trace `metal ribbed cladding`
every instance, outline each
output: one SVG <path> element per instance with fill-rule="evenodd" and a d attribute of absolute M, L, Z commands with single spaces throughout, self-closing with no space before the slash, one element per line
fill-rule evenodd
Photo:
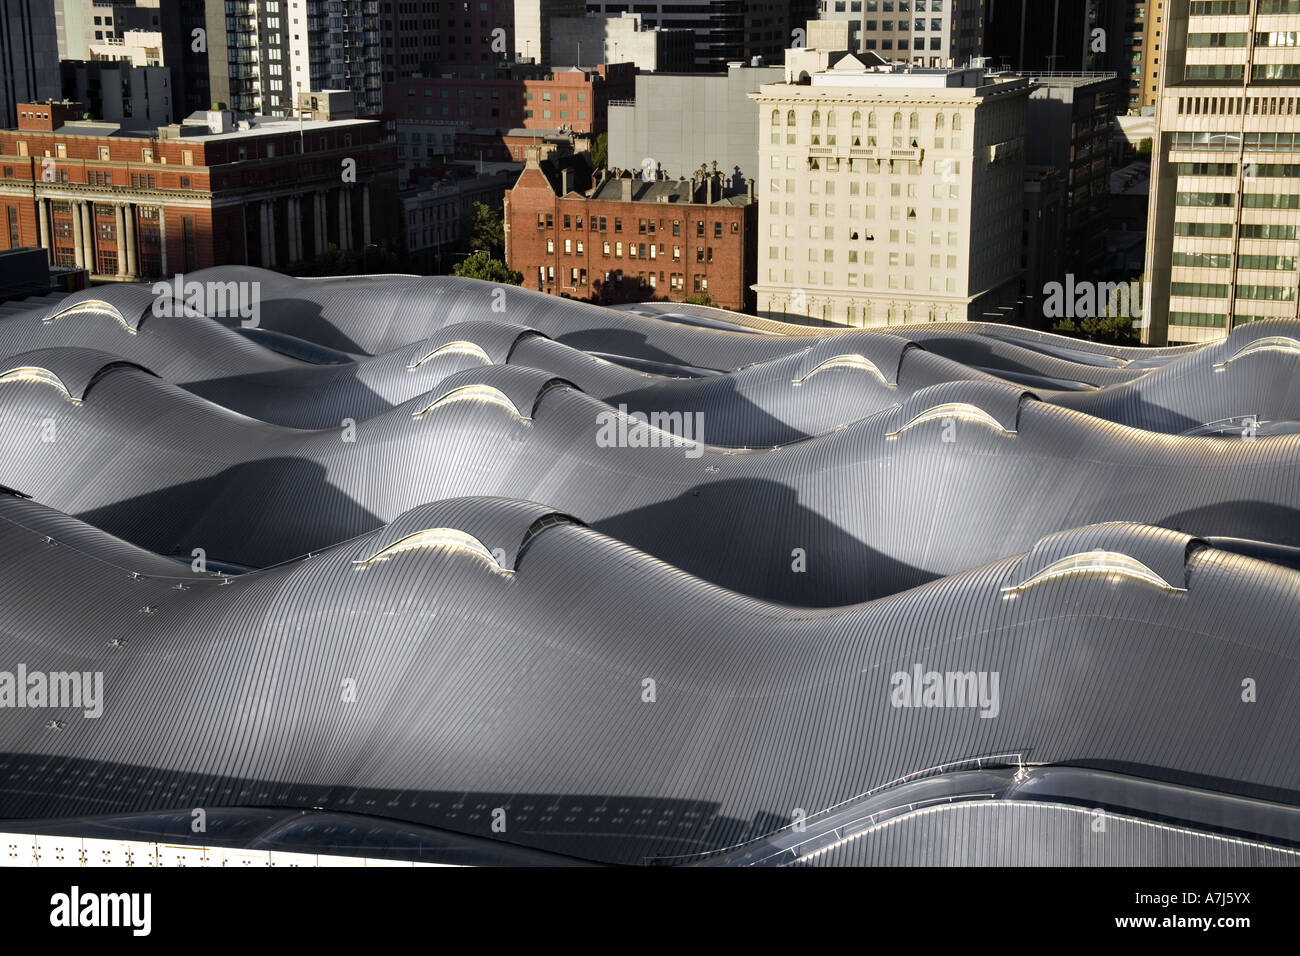
<path fill-rule="evenodd" d="M 538 390 L 554 376 L 509 365 L 460 372 L 457 384 L 525 379 L 520 418 L 490 401 L 452 401 L 412 418 L 447 390 L 443 387 L 353 426 L 310 432 L 273 427 L 226 411 L 134 369 L 115 369 L 103 376 L 80 407 L 42 383 L 5 383 L 0 391 L 0 483 L 159 553 L 185 555 L 202 546 L 212 559 L 258 568 L 365 533 L 420 503 L 475 493 L 537 500 L 720 585 L 785 602 L 826 606 L 868 599 L 1029 548 L 1052 532 L 1102 521 L 1135 520 L 1196 534 L 1300 545 L 1300 436 L 1244 442 L 1152 435 L 1030 400 L 1021 401 L 1014 436 L 959 418 L 924 422 L 889 440 L 900 416 L 891 409 L 828 434 L 774 450 L 732 453 L 717 448 L 601 446 L 602 420 L 616 446 L 618 419 L 607 405 L 566 387 Z M 946 398 L 988 403 L 989 393 L 1022 394 L 1010 386 L 973 382 L 937 386 Z M 47 419 L 57 427 L 57 441 L 40 440 Z M 857 371 L 826 372 L 828 385 Z"/>
<path fill-rule="evenodd" d="M 732 379 L 725 377 L 696 393 L 679 382 L 667 391 L 663 411 L 707 411 L 720 445 L 757 446 L 787 443 L 879 410 L 869 390 L 848 389 L 820 403 L 806 394 L 795 401 L 774 377 L 759 391 L 749 379 L 773 373 L 763 366 L 785 361 L 809 348 L 828 351 L 886 349 L 903 334 L 974 363 L 992 362 L 991 371 L 1039 390 L 1068 387 L 1081 376 L 1096 380 L 1099 372 L 1134 379 L 1099 389 L 1042 393 L 1049 401 L 1136 427 L 1173 433 L 1252 414 L 1265 423 L 1300 420 L 1299 380 L 1291 373 L 1294 357 L 1274 352 L 1258 353 L 1216 371 L 1214 365 L 1264 335 L 1292 334 L 1298 324 L 1278 321 L 1236 329 L 1227 341 L 1201 348 L 1143 352 L 1144 359 L 1120 358 L 1131 352 L 1003 326 L 911 326 L 793 338 L 745 333 L 738 341 L 763 340 L 765 350 L 778 355 L 737 373 L 732 403 L 719 401 Z M 370 417 L 431 387 L 434 368 L 422 367 L 415 379 L 399 366 L 422 345 L 408 345 L 354 364 L 318 367 L 274 353 L 212 318 L 157 316 L 146 310 L 134 336 L 109 315 L 74 310 L 47 324 L 39 310 L 0 320 L 0 350 L 12 355 L 37 348 L 64 346 L 97 348 L 133 362 L 243 414 L 298 428 L 321 428 Z M 437 301 L 448 292 L 431 279 L 396 277 L 301 280 L 241 267 L 211 271 L 210 281 L 257 282 L 274 303 L 271 313 L 304 335 L 320 334 L 335 293 L 344 297 L 348 309 L 379 310 L 382 327 L 395 327 L 397 302 Z M 654 382 L 553 342 L 549 348 L 527 348 L 512 364 L 534 364 L 569 378 L 592 395 L 612 399 L 627 393 L 648 408 L 656 408 Z M 636 315 L 542 296 L 528 306 L 588 327 L 593 344 L 615 349 L 627 330 L 609 329 L 608 322 L 638 319 Z M 465 298 L 459 312 L 473 320 L 436 330 L 428 341 L 470 331 L 496 352 L 519 326 Z M 733 334 L 648 320 L 650 330 L 718 352 Z M 987 373 L 951 360 L 947 379 L 989 377 Z M 138 299 L 150 286 L 115 286 L 104 295 Z M 473 364 L 468 355 L 438 357 L 437 368 L 459 369 Z M 408 327 L 428 328 L 427 318 L 412 318 Z M 457 280 L 457 289 L 477 289 L 472 280 Z"/>
<path fill-rule="evenodd" d="M 1300 420 L 1300 365 L 1295 355 L 1278 352 L 1255 352 L 1216 371 L 1216 367 L 1265 335 L 1300 335 L 1300 323 L 1286 323 L 1261 323 L 1266 328 L 1244 327 L 1227 338 L 1148 372 L 1134 382 L 1089 393 L 1049 395 L 1052 403 L 1125 424 L 1175 434 L 1210 423 L 1251 416 L 1259 422 Z"/>
<path fill-rule="evenodd" d="M 656 361 L 727 370 L 789 354 L 792 346 L 814 346 L 826 333 L 763 335 L 675 323 L 551 296 L 531 290 L 453 277 L 376 277 L 360 283 L 356 278 L 301 280 L 253 268 L 233 266 L 201 271 L 186 277 L 190 281 L 258 283 L 261 326 L 350 353 L 380 354 L 425 339 L 446 325 L 498 317 L 537 329 L 550 337 L 580 349 L 613 352 Z M 1126 380 L 1136 373 L 1061 360 L 1045 353 L 968 332 L 942 332 L 935 327 L 909 326 L 907 331 L 934 337 L 936 351 L 950 349 L 959 356 L 978 355 L 1011 368 L 1058 378 L 1104 384 Z M 240 317 L 233 313 L 222 317 L 229 324 Z M 127 287 L 148 291 L 149 286 Z"/>
<path fill-rule="evenodd" d="M 797 866 L 1023 866 L 1027 867 L 1300 866 L 1300 853 L 1251 841 L 1066 805 L 984 800 L 969 800 L 914 809 L 847 836 L 844 840 L 789 864 Z"/>
<path fill-rule="evenodd" d="M 0 318 L 0 353 L 7 357 L 41 348 L 70 347 L 97 349 L 155 370 L 164 378 L 179 383 L 219 378 L 234 374 L 269 374 L 301 367 L 306 364 L 289 359 L 252 342 L 238 332 L 210 318 L 180 314 L 158 316 L 146 311 L 133 335 L 114 318 L 96 311 L 72 310 L 49 322 L 42 321 L 45 312 L 31 312 Z M 66 300 L 50 311 L 57 313 L 69 307 Z"/>
<path fill-rule="evenodd" d="M 1110 360 L 1128 361 L 1157 360 L 1190 352 L 1202 347 L 1198 344 L 1160 347 L 1140 346 L 1120 346 L 1078 339 L 1058 334 L 1010 325 L 972 321 L 902 325 L 880 325 L 867 330 L 905 335 L 915 328 L 926 328 L 941 333 L 955 332 L 986 336 L 1078 361 L 1100 361 L 1104 364 L 1111 364 Z M 832 336 L 859 329 L 835 325 L 789 323 L 711 307 L 669 302 L 641 302 L 616 305 L 612 309 L 650 316 L 669 318 L 675 314 L 708 318 L 764 334 L 792 336 L 807 335 Z"/>
<path fill-rule="evenodd" d="M 1187 593 L 1173 597 L 1141 584 L 1080 578 L 1055 582 L 1010 602 L 999 591 L 1017 557 L 867 605 L 812 612 L 756 601 L 715 588 L 590 530 L 563 523 L 536 533 L 513 575 L 498 574 L 472 556 L 439 550 L 410 552 L 362 570 L 351 561 L 375 541 L 358 541 L 282 567 L 174 593 L 151 579 L 136 580 L 85 551 L 49 547 L 32 533 L 0 522 L 0 599 L 7 611 L 0 660 L 47 670 L 81 667 L 105 672 L 105 712 L 99 719 L 12 711 L 0 727 L 0 818 L 221 806 L 312 806 L 380 815 L 598 860 L 626 862 L 729 847 L 787 826 L 796 807 L 814 814 L 919 769 L 982 754 L 1024 752 L 1026 760 L 1109 764 L 1155 779 L 1192 780 L 1218 791 L 1300 803 L 1300 758 L 1293 747 L 1300 665 L 1292 628 L 1300 607 L 1300 574 L 1206 549 L 1191 557 Z M 891 705 L 891 675 L 913 668 L 999 673 L 998 717 L 985 719 L 972 707 L 902 708 Z M 531 507 L 491 501 L 452 503 L 432 520 L 486 525 Z M 1272 690 L 1248 707 L 1239 701 L 1241 675 L 1262 675 Z M 507 832 L 490 832 L 494 807 L 507 810 Z M 343 701 L 343 680 L 355 680 L 356 701 Z M 655 703 L 642 700 L 645 679 L 655 680 Z M 60 731 L 45 729 L 51 715 L 67 721 Z M 13 512 L 40 506 L 15 500 Z"/>

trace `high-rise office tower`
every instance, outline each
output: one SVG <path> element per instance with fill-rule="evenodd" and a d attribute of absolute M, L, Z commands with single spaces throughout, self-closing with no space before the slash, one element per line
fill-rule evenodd
<path fill-rule="evenodd" d="M 1127 18 L 1124 61 L 1120 70 L 1128 85 L 1127 111 L 1132 114 L 1140 113 L 1144 108 L 1154 108 L 1159 94 L 1160 63 L 1162 39 L 1166 29 L 1164 11 L 1168 0 L 1126 0 L 1125 14 Z"/>
<path fill-rule="evenodd" d="M 21 102 L 37 102 L 60 96 L 61 84 L 59 69 L 57 34 L 53 7 L 49 0 L 0 0 L 0 128 L 12 128 L 17 125 L 16 105 Z"/>
<path fill-rule="evenodd" d="M 1223 337 L 1233 326 L 1266 318 L 1297 318 L 1297 237 L 1300 233 L 1300 5 L 1300 0 L 1166 0 L 1161 89 L 1153 163 L 1146 260 L 1150 304 L 1143 339 L 1152 343 L 1203 341 Z"/>
<path fill-rule="evenodd" d="M 818 0 L 817 17 L 823 20 L 845 21 L 849 23 L 849 49 L 855 52 L 872 51 L 887 60 L 937 68 L 964 65 L 984 53 L 985 0 Z"/>
<path fill-rule="evenodd" d="M 557 18 L 580 18 L 586 15 L 586 0 L 513 0 L 514 24 L 513 50 L 517 58 L 551 66 L 551 21 Z M 589 64 L 605 62 L 601 52 L 593 48 L 589 53 Z"/>
<path fill-rule="evenodd" d="M 752 61 L 754 57 L 762 57 L 772 63 L 778 63 L 796 38 L 795 30 L 803 30 L 808 19 L 816 15 L 811 0 L 653 0 L 631 4 L 609 0 L 587 0 L 588 13 L 614 17 L 624 12 L 640 13 L 647 26 L 669 29 L 689 29 L 695 32 L 694 69 L 701 72 L 724 72 L 729 62 Z"/>

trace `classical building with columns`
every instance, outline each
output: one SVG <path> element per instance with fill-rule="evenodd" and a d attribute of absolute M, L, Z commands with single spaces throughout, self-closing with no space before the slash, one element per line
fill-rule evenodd
<path fill-rule="evenodd" d="M 96 280 L 152 278 L 224 264 L 246 264 L 287 270 L 316 258 L 331 244 L 346 252 L 400 237 L 396 151 L 381 123 L 374 120 L 275 120 L 264 117 L 244 117 L 224 109 L 196 114 L 180 124 L 140 131 L 83 119 L 79 103 L 19 104 L 18 129 L 0 131 L 0 248 L 38 245 L 48 250 L 52 265 L 86 267 Z"/>

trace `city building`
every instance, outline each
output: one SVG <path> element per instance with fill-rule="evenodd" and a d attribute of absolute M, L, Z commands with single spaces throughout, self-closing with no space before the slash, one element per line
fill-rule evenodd
<path fill-rule="evenodd" d="M 463 249 L 475 203 L 481 203 L 497 210 L 502 209 L 505 193 L 518 177 L 518 168 L 497 168 L 478 176 L 473 166 L 444 167 L 440 175 L 423 180 L 400 192 L 399 197 L 405 230 L 404 239 L 408 267 L 424 273 L 441 274 L 451 269 L 459 256 L 474 251 Z"/>
<path fill-rule="evenodd" d="M 584 70 L 573 68 L 550 72 L 532 65 L 517 65 L 428 78 L 411 78 L 386 86 L 384 112 L 392 117 L 399 157 L 407 171 L 428 165 L 429 160 L 452 156 L 475 159 L 480 148 L 488 151 L 484 158 L 524 162 L 520 150 L 529 133 L 553 141 L 585 139 L 607 129 L 608 103 L 630 99 L 635 87 L 635 68 L 630 64 L 603 64 Z"/>
<path fill-rule="evenodd" d="M 717 168 L 696 170 L 688 179 L 655 178 L 648 181 L 630 170 L 591 170 L 583 156 L 540 161 L 531 149 L 524 169 L 505 199 L 506 259 L 511 268 L 524 273 L 523 286 L 563 297 L 610 303 L 657 300 L 680 301 L 691 296 L 708 296 L 717 306 L 738 311 L 753 311 L 758 216 L 752 180 L 739 191 Z"/>
<path fill-rule="evenodd" d="M 1113 73 L 1084 73 L 1072 75 L 1049 73 L 1031 75 L 1032 90 L 1028 105 L 1028 127 L 1033 133 L 1026 140 L 1026 161 L 1031 165 L 1056 167 L 1066 173 L 1067 201 L 1065 224 L 1065 271 L 1094 277 L 1104 269 L 1105 242 L 1112 161 L 1111 149 L 1117 92 L 1117 75 Z"/>
<path fill-rule="evenodd" d="M 176 122 L 197 111 L 207 110 L 212 102 L 207 49 L 205 0 L 136 0 L 134 5 L 118 3 L 113 8 L 114 25 L 121 31 L 122 46 L 136 65 L 161 65 L 167 67 L 171 75 L 170 87 L 174 113 L 169 122 Z M 115 42 L 107 41 L 106 58 L 117 59 Z M 135 34 L 153 34 L 159 38 L 157 45 L 148 37 L 135 38 Z M 101 57 L 92 50 L 95 59 Z"/>
<path fill-rule="evenodd" d="M 486 67 L 511 61 L 514 57 L 514 32 L 515 0 L 442 0 L 434 4 L 435 14 L 441 8 L 442 17 L 437 41 L 439 71 L 447 71 L 456 67 Z"/>
<path fill-rule="evenodd" d="M 86 267 L 96 279 L 150 278 L 225 264 L 251 264 L 274 268 L 312 260 L 331 243 L 344 251 L 367 248 L 377 238 L 398 234 L 395 150 L 378 121 L 351 119 L 270 120 L 217 109 L 175 125 L 142 132 L 111 123 L 80 121 L 82 104 L 20 104 L 18 129 L 0 131 L 0 206 L 5 220 L 4 247 L 39 246 L 48 250 L 53 265 Z"/>
<path fill-rule="evenodd" d="M 61 61 L 64 99 L 84 104 L 93 119 L 119 123 L 124 126 L 155 127 L 171 123 L 173 119 L 173 104 L 171 96 L 171 72 L 164 66 L 134 66 L 126 59 L 118 61 Z"/>
<path fill-rule="evenodd" d="M 1234 0 L 1214 2 L 1166 0 L 1161 97 L 1157 108 L 1157 139 L 1153 153 L 1146 259 L 1150 304 L 1142 338 L 1152 343 L 1201 341 L 1222 337 L 1233 327 L 1262 319 L 1297 317 L 1297 235 L 1300 228 L 1300 63 L 1300 3 L 1290 0 Z"/>
<path fill-rule="evenodd" d="M 163 34 L 158 30 L 127 30 L 117 36 L 101 41 L 96 41 L 88 44 L 88 57 L 64 57 L 63 60 L 79 61 L 84 60 L 123 62 L 135 66 L 158 66 L 163 64 Z"/>
<path fill-rule="evenodd" d="M 49 0 L 0 0 L 0 125 L 13 126 L 17 120 L 17 107 L 19 103 L 58 98 L 61 88 L 58 60 L 58 40 L 54 12 Z"/>
<path fill-rule="evenodd" d="M 984 29 L 984 53 L 991 65 L 1026 72 L 1122 72 L 1127 77 L 1125 60 L 1132 19 L 1129 9 L 1134 0 L 988 0 Z M 980 0 L 951 0 L 969 7 L 981 6 Z"/>
<path fill-rule="evenodd" d="M 520 167 L 526 160 L 529 147 L 540 147 L 542 159 L 554 155 L 568 155 L 590 149 L 590 137 L 545 130 L 509 129 L 492 128 L 484 129 L 469 128 L 456 130 L 450 155 L 457 160 L 516 164 Z"/>
<path fill-rule="evenodd" d="M 848 25 L 848 45 L 843 48 L 855 53 L 869 51 L 877 53 L 886 60 L 906 62 L 934 68 L 966 65 L 984 52 L 984 0 L 818 0 L 817 17 L 821 20 L 842 22 Z"/>
<path fill-rule="evenodd" d="M 1021 323 L 1050 329 L 1051 323 L 1043 315 L 1042 300 L 1047 283 L 1060 280 L 1065 273 L 1065 248 L 1067 193 L 1066 178 L 1062 171 L 1053 167 L 1026 165 L 1024 178 L 1023 230 L 1021 240 L 1021 266 L 1024 271 L 1020 281 L 1020 296 L 1023 304 L 1020 317 Z"/>
<path fill-rule="evenodd" d="M 586 12 L 586 0 L 514 0 L 513 6 L 514 26 L 514 52 L 516 60 L 549 66 L 586 65 L 576 60 L 556 61 L 552 55 L 553 23 L 559 19 L 569 20 L 584 17 Z M 593 47 L 588 63 L 611 62 Z"/>
<path fill-rule="evenodd" d="M 796 29 L 802 29 L 806 21 L 814 17 L 814 0 L 656 0 L 629 5 L 625 0 L 589 0 L 587 10 L 590 15 L 615 16 L 626 11 L 642 14 L 647 23 L 667 29 L 689 29 L 695 34 L 694 69 L 705 72 L 720 72 L 732 61 L 751 61 L 756 55 L 776 62 L 784 49 L 794 42 Z"/>
<path fill-rule="evenodd" d="M 748 96 L 766 83 L 778 82 L 784 74 L 782 67 L 751 66 L 735 63 L 729 65 L 726 73 L 638 74 L 635 79 L 635 99 L 612 102 L 608 109 L 608 153 L 610 165 L 637 170 L 650 168 L 655 175 L 662 171 L 671 176 L 685 176 L 704 163 L 715 162 L 731 176 L 755 177 L 759 151 L 759 115 Z"/>
<path fill-rule="evenodd" d="M 1165 29 L 1164 14 L 1165 0 L 1127 0 L 1126 8 L 1130 18 L 1125 43 L 1129 48 L 1127 55 L 1129 74 L 1127 109 L 1131 113 L 1153 112 L 1159 95 L 1161 37 Z"/>
<path fill-rule="evenodd" d="M 129 3 L 116 0 L 55 0 L 44 5 L 53 7 L 57 38 L 59 59 L 87 60 L 91 58 L 90 44 L 108 42 L 120 36 L 122 28 L 117 15 L 118 8 L 128 7 Z"/>
<path fill-rule="evenodd" d="M 639 13 L 624 13 L 618 16 L 558 17 L 550 21 L 550 64 L 557 68 L 603 62 L 611 63 L 630 62 L 641 72 L 690 72 L 694 67 L 695 34 L 690 30 L 665 28 L 647 25 Z"/>
<path fill-rule="evenodd" d="M 1018 298 L 1021 256 L 1028 79 L 987 73 L 983 68 L 943 69 L 870 65 L 850 53 L 826 68 L 827 51 L 791 50 L 785 67 L 791 81 L 765 85 L 754 95 L 761 121 L 759 280 L 756 287 L 759 315 L 801 317 L 858 326 L 1003 317 Z"/>

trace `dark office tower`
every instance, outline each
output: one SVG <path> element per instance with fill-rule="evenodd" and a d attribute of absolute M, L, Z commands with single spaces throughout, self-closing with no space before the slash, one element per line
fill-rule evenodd
<path fill-rule="evenodd" d="M 804 28 L 807 20 L 816 18 L 813 4 L 800 0 L 794 3 L 789 0 L 679 0 L 630 3 L 623 0 L 588 0 L 587 13 L 605 16 L 617 16 L 624 12 L 639 13 L 647 27 L 659 26 L 668 29 L 689 29 L 695 32 L 695 70 L 703 72 L 726 72 L 728 62 L 752 60 L 754 56 L 763 56 L 768 62 L 781 63 L 784 50 L 793 44 L 792 30 Z"/>
<path fill-rule="evenodd" d="M 61 96 L 57 34 L 53 7 L 49 0 L 0 0 L 0 128 L 14 128 L 17 124 L 16 104 L 20 102 L 38 102 Z"/>
<path fill-rule="evenodd" d="M 993 66 L 1005 65 L 1014 70 L 1068 72 L 1093 71 L 1124 71 L 1129 0 L 989 0 L 985 21 L 985 51 Z"/>
<path fill-rule="evenodd" d="M 448 72 L 455 67 L 497 65 L 514 59 L 514 44 L 515 22 L 514 0 L 442 0 L 441 67 Z"/>
<path fill-rule="evenodd" d="M 195 32 L 206 29 L 205 0 L 139 0 L 135 4 L 115 3 L 112 8 L 114 26 L 119 35 L 140 31 L 159 32 L 162 37 L 160 65 L 168 68 L 173 108 L 173 123 L 194 112 L 208 109 L 212 100 L 211 93 L 206 38 Z"/>
<path fill-rule="evenodd" d="M 890 61 L 934 68 L 964 66 L 984 53 L 985 0 L 817 0 L 818 19 L 848 23 L 848 48 L 853 52 L 870 52 Z"/>
<path fill-rule="evenodd" d="M 382 69 L 384 82 L 415 76 L 432 76 L 438 74 L 442 48 L 441 43 L 444 0 L 397 0 L 382 4 L 381 28 L 382 44 Z"/>

